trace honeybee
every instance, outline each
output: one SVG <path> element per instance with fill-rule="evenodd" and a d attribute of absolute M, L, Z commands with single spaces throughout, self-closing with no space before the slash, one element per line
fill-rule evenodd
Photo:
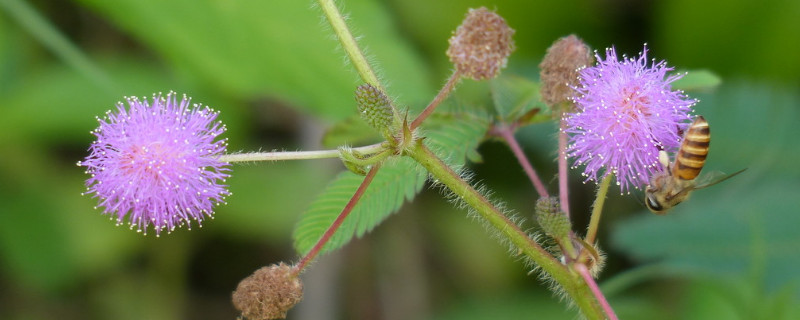
<path fill-rule="evenodd" d="M 728 179 L 746 170 L 746 168 L 730 175 L 719 178 L 709 175 L 703 178 L 704 181 L 695 181 L 704 165 L 708 152 L 710 140 L 710 132 L 708 123 L 702 116 L 698 116 L 691 124 L 685 134 L 679 150 L 675 157 L 674 163 L 670 164 L 668 154 L 663 150 L 659 152 L 659 161 L 664 169 L 651 177 L 649 185 L 645 188 L 645 203 L 648 209 L 656 214 L 663 215 L 670 209 L 688 198 L 691 191 L 708 187 Z"/>

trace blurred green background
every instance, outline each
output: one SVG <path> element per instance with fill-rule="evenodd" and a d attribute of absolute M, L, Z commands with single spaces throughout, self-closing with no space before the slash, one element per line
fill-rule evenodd
<path fill-rule="evenodd" d="M 229 297 L 239 281 L 261 266 L 296 259 L 290 234 L 299 214 L 342 166 L 335 161 L 293 162 L 237 165 L 229 182 L 233 195 L 202 228 L 182 229 L 156 239 L 117 226 L 93 208 L 97 200 L 80 196 L 86 176 L 75 163 L 85 157 L 98 117 L 125 96 L 146 96 L 175 89 L 221 111 L 220 119 L 227 124 L 231 150 L 316 149 L 327 127 L 355 113 L 351 92 L 360 83 L 312 1 L 197 0 L 40 1 L 0 0 L 0 299 L 0 319 L 231 319 L 237 316 Z M 547 47 L 557 38 L 574 32 L 597 50 L 613 45 L 632 56 L 647 42 L 652 56 L 680 69 L 707 69 L 721 76 L 724 84 L 712 91 L 688 93 L 701 100 L 696 109 L 708 119 L 715 134 L 706 168 L 726 172 L 749 168 L 742 176 L 699 192 L 664 218 L 652 215 L 637 201 L 641 194 L 609 196 L 599 242 L 608 255 L 608 264 L 599 281 L 619 316 L 625 319 L 800 319 L 800 277 L 795 270 L 800 263 L 800 108 L 800 0 L 562 1 L 493 1 L 353 0 L 340 3 L 398 103 L 419 110 L 434 94 L 451 69 L 444 54 L 449 36 L 470 6 L 496 9 L 515 30 L 516 50 L 505 73 L 537 79 L 537 66 Z M 364 238 L 320 259 L 304 276 L 306 299 L 290 312 L 289 319 L 574 319 L 575 315 L 475 222 L 429 189 Z M 535 193 L 505 146 L 489 141 L 479 148 L 485 162 L 471 166 L 478 179 L 525 218 L 532 212 Z M 553 125 L 537 125 L 522 129 L 517 135 L 552 191 L 556 190 Z M 577 171 L 573 172 L 571 200 L 577 231 L 585 227 L 594 184 L 583 184 Z M 482 87 L 465 82 L 463 90 Z"/>

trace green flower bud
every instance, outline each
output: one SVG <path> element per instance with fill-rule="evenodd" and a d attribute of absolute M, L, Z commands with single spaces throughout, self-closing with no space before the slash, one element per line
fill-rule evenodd
<path fill-rule="evenodd" d="M 559 240 L 567 238 L 572 226 L 570 221 L 564 212 L 560 211 L 560 207 L 557 198 L 553 197 L 541 198 L 537 200 L 535 212 L 537 221 L 545 232 L 554 239 Z"/>
<path fill-rule="evenodd" d="M 369 84 L 363 84 L 356 89 L 355 94 L 355 98 L 360 117 L 372 127 L 380 131 L 384 131 L 390 127 L 393 121 L 394 115 L 394 109 L 388 97 L 379 89 Z"/>

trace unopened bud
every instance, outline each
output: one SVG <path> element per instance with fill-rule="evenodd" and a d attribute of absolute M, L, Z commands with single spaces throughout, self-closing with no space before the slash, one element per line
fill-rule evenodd
<path fill-rule="evenodd" d="M 233 305 L 249 320 L 264 319 L 284 319 L 288 310 L 290 309 L 302 299 L 303 293 L 302 283 L 292 271 L 292 267 L 282 263 L 262 268 L 256 271 L 250 276 L 241 281 L 232 296 Z"/>
<path fill-rule="evenodd" d="M 491 79 L 497 76 L 502 68 L 506 66 L 508 57 L 514 49 L 514 45 L 512 37 L 514 30 L 509 27 L 506 22 L 499 14 L 482 7 L 477 9 L 470 9 L 462 23 L 456 30 L 450 39 L 447 54 L 451 61 L 463 77 L 479 80 Z"/>
<path fill-rule="evenodd" d="M 571 222 L 564 212 L 560 210 L 558 199 L 554 197 L 548 197 L 537 200 L 535 212 L 537 221 L 545 232 L 546 233 L 553 238 L 558 240 L 566 238 L 571 230 Z"/>
<path fill-rule="evenodd" d="M 356 89 L 355 94 L 355 98 L 360 117 L 372 127 L 380 131 L 388 128 L 392 123 L 394 115 L 394 110 L 388 97 L 379 89 L 369 84 L 363 84 Z"/>
<path fill-rule="evenodd" d="M 577 86 L 579 82 L 578 77 L 579 70 L 584 67 L 591 65 L 593 61 L 590 48 L 580 39 L 574 35 L 561 38 L 552 44 L 540 65 L 541 95 L 544 102 L 551 106 L 565 102 L 572 96 L 572 90 L 569 86 Z"/>

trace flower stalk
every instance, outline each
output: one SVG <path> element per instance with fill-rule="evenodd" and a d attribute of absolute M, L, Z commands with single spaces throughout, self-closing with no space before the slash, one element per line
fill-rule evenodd
<path fill-rule="evenodd" d="M 501 124 L 494 127 L 492 131 L 495 134 L 505 141 L 515 156 L 536 190 L 540 198 L 549 198 L 550 196 L 546 188 L 533 167 L 514 136 L 512 127 L 504 124 Z"/>
<path fill-rule="evenodd" d="M 586 243 L 592 244 L 595 242 L 603 207 L 611 181 L 614 175 L 609 172 L 602 180 L 598 188 L 595 201 L 594 202 L 590 221 L 585 239 Z"/>
<path fill-rule="evenodd" d="M 301 260 L 298 264 L 293 267 L 292 275 L 297 277 L 304 269 L 321 251 L 351 212 L 362 196 L 380 168 L 381 163 L 379 163 L 374 165 L 366 175 L 361 184 L 341 212 L 314 246 Z"/>
<path fill-rule="evenodd" d="M 285 151 L 263 152 L 249 153 L 227 154 L 221 156 L 217 159 L 222 162 L 246 162 L 269 161 L 298 160 L 323 159 L 340 157 L 341 151 L 337 149 L 332 150 L 306 151 L 299 151 L 289 152 Z M 358 152 L 362 154 L 370 154 L 380 152 L 383 148 L 382 143 L 375 144 L 351 149 L 350 150 Z"/>
<path fill-rule="evenodd" d="M 445 84 L 440 90 L 435 97 L 422 112 L 412 122 L 409 127 L 412 131 L 421 125 L 422 123 L 436 108 L 438 106 L 450 95 L 457 85 L 461 78 L 461 74 L 458 69 L 455 69 Z"/>
<path fill-rule="evenodd" d="M 566 151 L 567 147 L 567 135 L 564 131 L 565 127 L 565 120 L 560 120 L 560 129 L 558 135 L 558 172 L 560 205 L 562 210 L 568 218 L 570 216 L 568 192 L 568 176 L 567 155 Z"/>

